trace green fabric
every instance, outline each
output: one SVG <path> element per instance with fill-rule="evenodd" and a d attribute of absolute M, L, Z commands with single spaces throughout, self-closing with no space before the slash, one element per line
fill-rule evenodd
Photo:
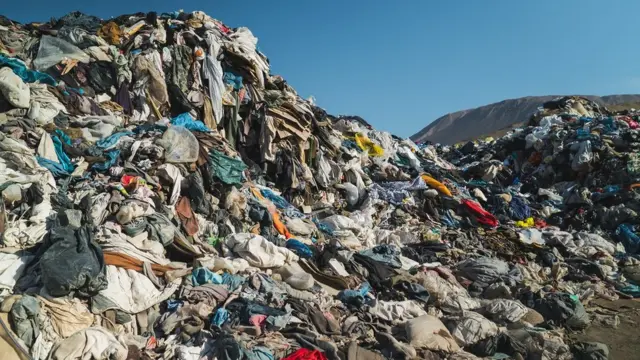
<path fill-rule="evenodd" d="M 627 162 L 627 170 L 630 176 L 636 175 L 640 173 L 640 154 L 630 153 L 627 155 L 629 156 L 629 160 Z"/>
<path fill-rule="evenodd" d="M 212 150 L 210 154 L 212 175 L 226 184 L 240 184 L 242 181 L 242 173 L 247 167 L 242 160 L 236 159 L 228 156 L 216 150 Z"/>

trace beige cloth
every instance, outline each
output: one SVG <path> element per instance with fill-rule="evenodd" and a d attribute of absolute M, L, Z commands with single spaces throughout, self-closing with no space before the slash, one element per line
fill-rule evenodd
<path fill-rule="evenodd" d="M 18 343 L 16 335 L 11 330 L 9 326 L 8 314 L 3 312 L 0 316 L 0 359 L 5 360 L 31 360 L 27 350 L 23 346 Z"/>
<path fill-rule="evenodd" d="M 124 360 L 127 358 L 128 350 L 126 346 L 120 342 L 110 333 L 106 329 L 98 327 L 93 327 L 77 332 L 70 337 L 56 344 L 49 355 L 49 360 Z"/>
<path fill-rule="evenodd" d="M 69 337 L 75 333 L 90 327 L 94 323 L 94 318 L 87 307 L 76 298 L 48 298 L 37 296 L 38 300 L 44 305 L 44 310 L 51 321 L 52 327 L 57 334 L 64 338 Z"/>
<path fill-rule="evenodd" d="M 298 256 L 287 248 L 277 246 L 259 235 L 243 233 L 229 235 L 226 240 L 226 246 L 239 256 L 243 258 L 252 266 L 260 268 L 270 268 L 283 266 L 287 263 L 298 261 Z"/>
<path fill-rule="evenodd" d="M 431 350 L 448 352 L 448 353 L 460 351 L 460 347 L 444 325 L 438 318 L 427 314 L 408 321 L 405 325 L 408 339 L 410 340 L 410 344 L 416 348 L 425 348 Z"/>

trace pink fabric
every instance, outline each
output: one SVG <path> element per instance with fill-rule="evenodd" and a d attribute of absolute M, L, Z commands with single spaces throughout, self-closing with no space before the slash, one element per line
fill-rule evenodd
<path fill-rule="evenodd" d="M 262 327 L 266 321 L 267 317 L 266 315 L 254 315 L 250 317 L 249 322 L 253 325 L 257 327 Z"/>

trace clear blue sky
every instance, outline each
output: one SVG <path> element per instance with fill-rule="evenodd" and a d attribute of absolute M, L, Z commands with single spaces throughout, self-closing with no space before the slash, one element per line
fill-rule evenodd
<path fill-rule="evenodd" d="M 259 48 L 270 58 L 273 73 L 281 74 L 304 98 L 313 95 L 319 105 L 334 114 L 353 114 L 362 116 L 376 127 L 405 137 L 413 134 L 441 115 L 506 99 L 530 95 L 581 94 L 605 95 L 640 92 L 639 26 L 640 0 L 539 0 L 535 1 L 489 0 L 444 1 L 430 0 L 353 0 L 305 1 L 295 0 L 195 1 L 67 0 L 54 2 L 41 0 L 3 1 L 0 13 L 21 22 L 44 21 L 77 9 L 103 18 L 140 11 L 202 10 L 230 26 L 248 26 L 259 39 Z"/>

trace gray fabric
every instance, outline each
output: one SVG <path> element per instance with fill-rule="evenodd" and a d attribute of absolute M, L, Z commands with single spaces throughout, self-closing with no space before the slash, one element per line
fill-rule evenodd
<path fill-rule="evenodd" d="M 25 295 L 13 304 L 10 312 L 13 328 L 17 336 L 24 341 L 27 346 L 31 347 L 39 334 L 40 321 L 39 317 L 40 309 L 40 303 L 36 298 L 28 295 Z"/>
<path fill-rule="evenodd" d="M 487 286 L 492 283 L 497 282 L 504 282 L 511 286 L 514 286 L 522 280 L 522 275 L 519 270 L 515 267 L 510 271 L 507 262 L 494 258 L 482 257 L 475 259 L 468 259 L 463 261 L 458 264 L 458 269 L 464 277 L 477 282 L 483 285 Z"/>
<path fill-rule="evenodd" d="M 401 253 L 400 249 L 393 245 L 379 245 L 369 249 L 360 252 L 360 254 L 374 260 L 385 264 L 390 266 L 394 268 L 402 268 L 402 263 L 400 259 Z"/>

